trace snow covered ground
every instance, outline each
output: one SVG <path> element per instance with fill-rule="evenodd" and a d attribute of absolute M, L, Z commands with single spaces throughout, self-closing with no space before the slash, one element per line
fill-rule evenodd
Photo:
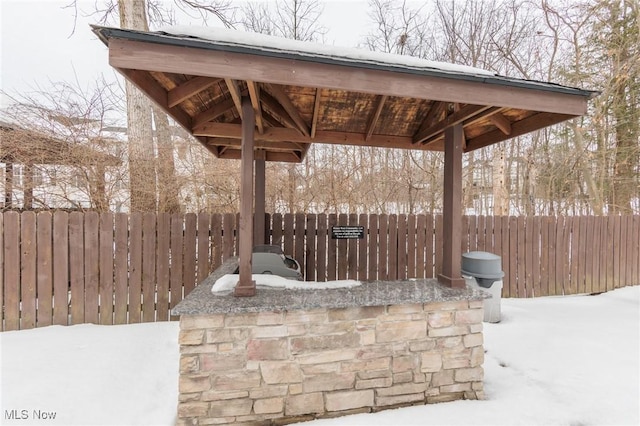
<path fill-rule="evenodd" d="M 305 423 L 313 426 L 344 425 L 443 425 L 447 424 L 482 425 L 515 424 L 538 425 L 639 425 L 640 419 L 640 286 L 635 286 L 596 296 L 581 296 L 502 300 L 502 323 L 485 325 L 485 390 L 487 399 L 483 401 L 465 401 L 414 407 Z M 178 367 L 177 322 L 121 326 L 84 325 L 67 327 L 56 326 L 32 330 L 0 333 L 1 370 L 0 424 L 13 425 L 49 424 L 72 425 L 173 425 L 176 414 Z"/>

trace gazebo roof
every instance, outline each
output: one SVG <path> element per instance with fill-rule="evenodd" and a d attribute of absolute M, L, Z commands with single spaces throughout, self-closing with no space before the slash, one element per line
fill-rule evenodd
<path fill-rule="evenodd" d="M 549 83 L 510 78 L 475 68 L 424 60 L 405 56 L 342 48 L 217 28 L 175 27 L 158 32 L 146 32 L 94 26 L 93 30 L 109 48 L 109 63 L 136 85 L 219 158 L 240 158 L 241 120 L 241 97 L 250 97 L 256 116 L 256 148 L 264 150 L 268 161 L 301 162 L 311 143 L 324 143 L 424 150 L 444 150 L 444 129 L 462 123 L 466 143 L 464 150 L 469 151 L 483 147 L 585 114 L 588 101 L 596 92 Z"/>

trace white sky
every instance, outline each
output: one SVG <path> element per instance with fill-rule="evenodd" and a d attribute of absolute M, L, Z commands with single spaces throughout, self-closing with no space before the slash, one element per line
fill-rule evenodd
<path fill-rule="evenodd" d="M 87 11 L 93 10 L 94 4 L 102 4 L 102 0 L 78 0 L 81 10 L 77 18 L 75 34 L 73 30 L 75 12 L 73 8 L 65 8 L 72 0 L 0 0 L 0 89 L 13 97 L 20 93 L 45 91 L 51 89 L 51 83 L 63 81 L 76 84 L 83 88 L 89 88 L 103 73 L 108 80 L 115 80 L 115 72 L 108 66 L 107 49 L 90 31 L 89 25 L 97 22 L 97 17 L 84 16 Z M 367 0 L 323 0 L 324 11 L 321 17 L 322 23 L 329 30 L 325 38 L 326 43 L 355 48 L 368 32 Z M 178 17 L 180 25 L 197 24 L 197 21 Z M 11 101 L 4 95 L 0 95 L 0 107 L 6 107 Z M 215 25 L 211 19 L 210 25 Z"/>

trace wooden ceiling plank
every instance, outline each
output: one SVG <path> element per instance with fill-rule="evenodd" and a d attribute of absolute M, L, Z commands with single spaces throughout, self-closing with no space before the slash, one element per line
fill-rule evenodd
<path fill-rule="evenodd" d="M 248 88 L 249 94 L 251 101 L 251 103 L 255 113 L 256 123 L 259 135 L 264 132 L 264 125 L 262 115 L 262 110 L 260 102 L 260 88 L 256 82 L 250 80 L 246 81 Z"/>
<path fill-rule="evenodd" d="M 114 67 L 206 76 L 230 78 L 276 84 L 352 91 L 373 94 L 480 105 L 492 105 L 527 110 L 576 115 L 584 115 L 587 111 L 588 96 L 505 84 L 486 84 L 482 78 L 473 81 L 436 76 L 405 73 L 400 74 L 390 70 L 370 69 L 354 66 L 331 64 L 233 52 L 214 51 L 113 38 L 109 42 L 109 62 Z"/>
<path fill-rule="evenodd" d="M 266 161 L 273 162 L 301 163 L 300 157 L 294 153 L 288 152 L 266 152 Z M 239 160 L 241 157 L 241 150 L 237 149 L 225 149 L 223 154 L 222 152 L 218 158 L 227 159 L 234 159 Z"/>
<path fill-rule="evenodd" d="M 240 90 L 239 86 L 236 80 L 229 78 L 224 79 L 228 89 L 237 111 L 242 120 L 242 94 Z"/>
<path fill-rule="evenodd" d="M 378 95 L 376 103 L 376 108 L 370 118 L 367 127 L 366 131 L 365 142 L 369 140 L 373 133 L 381 113 L 388 96 L 384 95 Z"/>
<path fill-rule="evenodd" d="M 311 129 L 311 135 L 310 133 L 311 138 L 315 138 L 316 133 L 317 129 L 317 124 L 319 117 L 320 106 L 321 100 L 321 89 L 316 87 L 315 92 L 315 96 L 313 113 Z"/>
<path fill-rule="evenodd" d="M 179 104 L 185 100 L 204 90 L 221 81 L 221 78 L 215 78 L 198 76 L 186 81 L 168 92 L 168 106 L 173 107 Z"/>
<path fill-rule="evenodd" d="M 309 127 L 300 114 L 299 110 L 297 109 L 281 86 L 273 84 L 269 84 L 265 87 L 284 109 L 295 123 L 297 128 L 306 136 L 310 136 L 310 131 Z"/>
<path fill-rule="evenodd" d="M 136 86 L 152 100 L 166 113 L 170 115 L 174 120 L 189 132 L 192 132 L 192 119 L 187 113 L 178 107 L 168 107 L 167 91 L 146 71 L 132 69 L 116 68 L 120 73 Z"/>
<path fill-rule="evenodd" d="M 510 135 L 512 130 L 511 129 L 511 123 L 504 115 L 500 113 L 496 113 L 488 117 L 491 122 L 500 130 L 506 135 Z"/>
<path fill-rule="evenodd" d="M 488 146 L 492 144 L 525 134 L 575 117 L 575 115 L 547 113 L 538 113 L 517 122 L 511 124 L 511 132 L 508 136 L 499 129 L 489 132 L 471 139 L 467 141 L 467 147 L 466 152 L 471 151 Z"/>
<path fill-rule="evenodd" d="M 458 124 L 491 108 L 491 105 L 467 105 L 458 111 L 453 113 L 437 123 L 414 136 L 413 140 L 415 144 L 428 144 L 424 142 L 433 138 L 450 126 Z"/>

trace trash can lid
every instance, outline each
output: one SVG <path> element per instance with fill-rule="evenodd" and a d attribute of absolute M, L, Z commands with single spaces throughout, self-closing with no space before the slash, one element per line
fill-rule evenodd
<path fill-rule="evenodd" d="M 479 260 L 500 260 L 500 256 L 497 255 L 489 252 L 479 251 L 470 251 L 472 252 L 467 252 L 462 254 L 462 257 L 465 258 Z"/>

